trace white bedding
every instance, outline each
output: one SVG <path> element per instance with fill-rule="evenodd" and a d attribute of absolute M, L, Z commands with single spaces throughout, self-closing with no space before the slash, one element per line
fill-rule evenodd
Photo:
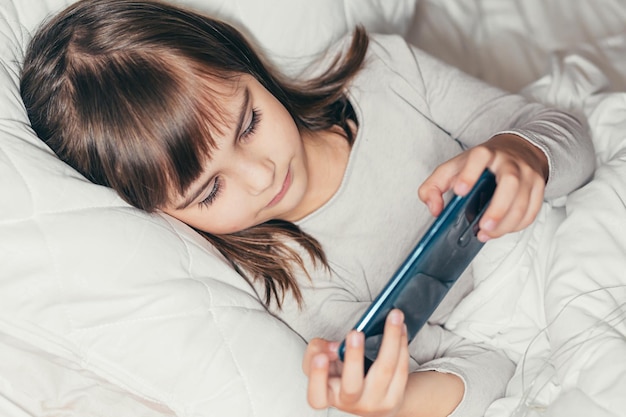
<path fill-rule="evenodd" d="M 67 5 L 70 0 L 0 0 L 0 341 L 0 415 L 10 417 L 39 416 L 287 416 L 342 415 L 334 411 L 315 412 L 306 405 L 300 359 L 305 345 L 299 337 L 266 313 L 245 282 L 198 236 L 171 218 L 147 215 L 127 206 L 109 190 L 90 184 L 61 162 L 32 134 L 16 88 L 20 57 L 30 31 L 49 13 Z M 373 30 L 399 33 L 433 54 L 495 84 L 585 115 L 596 144 L 598 167 L 592 182 L 541 213 L 536 226 L 505 238 L 512 255 L 497 263 L 497 247 L 488 245 L 478 258 L 478 287 L 460 305 L 448 324 L 461 334 L 502 347 L 519 365 L 504 398 L 495 402 L 486 413 L 488 417 L 525 416 L 623 416 L 626 412 L 626 129 L 626 3 L 622 0 L 351 0 L 268 0 L 182 0 L 245 26 L 278 64 L 290 71 L 299 71 L 303 62 L 360 21 Z M 517 248 L 537 242 L 540 229 L 554 235 L 542 248 L 542 258 L 534 260 Z"/>
<path fill-rule="evenodd" d="M 534 98 L 583 115 L 589 125 L 596 149 L 598 167 L 593 180 L 568 198 L 543 211 L 535 223 L 547 225 L 544 229 L 532 227 L 518 234 L 506 237 L 512 253 L 499 264 L 491 261 L 499 258 L 496 247 L 486 247 L 477 261 L 480 282 L 475 291 L 464 300 L 451 318 L 448 326 L 467 337 L 485 341 L 502 348 L 519 364 L 505 397 L 495 402 L 487 412 L 488 417 L 511 416 L 626 416 L 626 61 L 626 2 L 620 1 L 486 1 L 478 3 L 432 1 L 422 2 L 419 27 L 413 27 L 409 35 L 421 47 L 476 75 L 511 91 L 521 91 Z M 545 256 L 532 260 L 517 242 L 537 243 L 539 230 L 554 237 L 539 249 Z M 441 45 L 453 46 L 442 51 Z"/>

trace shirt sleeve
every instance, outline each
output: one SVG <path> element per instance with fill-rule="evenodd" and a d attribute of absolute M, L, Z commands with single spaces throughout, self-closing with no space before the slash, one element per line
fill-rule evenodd
<path fill-rule="evenodd" d="M 464 395 L 460 403 L 450 417 L 478 417 L 483 416 L 489 405 L 499 398 L 504 396 L 508 381 L 513 375 L 515 368 L 515 364 L 501 352 L 485 346 L 467 340 L 447 330 L 442 326 L 434 324 L 426 324 L 420 331 L 409 347 L 413 362 L 411 372 L 434 371 L 454 374 L 461 378 L 465 386 Z"/>
<path fill-rule="evenodd" d="M 546 198 L 555 198 L 569 193 L 589 180 L 595 167 L 595 156 L 592 141 L 586 125 L 573 115 L 559 109 L 547 107 L 537 102 L 533 102 L 518 94 L 511 94 L 488 84 L 457 69 L 398 39 L 394 42 L 385 42 L 386 56 L 384 60 L 405 78 L 410 87 L 418 90 L 426 103 L 426 116 L 461 144 L 465 149 L 481 144 L 496 134 L 506 132 L 515 134 L 537 146 L 545 153 L 549 166 L 549 176 L 545 193 Z M 406 54 L 400 53 L 403 48 Z"/>

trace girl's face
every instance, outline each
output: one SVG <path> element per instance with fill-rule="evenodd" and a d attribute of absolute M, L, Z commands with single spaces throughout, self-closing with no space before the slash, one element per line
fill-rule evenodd
<path fill-rule="evenodd" d="M 273 219 L 295 221 L 308 186 L 308 173 L 305 152 L 300 133 L 291 116 L 282 104 L 253 77 L 244 74 L 237 84 L 235 94 L 229 95 L 223 107 L 228 111 L 227 123 L 215 137 L 216 147 L 198 179 L 190 186 L 184 195 L 171 202 L 163 211 L 197 229 L 214 234 L 224 234 L 236 232 Z"/>

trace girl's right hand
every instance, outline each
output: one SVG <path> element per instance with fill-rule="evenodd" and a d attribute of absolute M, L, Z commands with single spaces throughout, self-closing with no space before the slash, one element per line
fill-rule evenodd
<path fill-rule="evenodd" d="M 507 233 L 519 231 L 531 224 L 541 209 L 546 184 L 549 174 L 549 164 L 546 155 L 536 146 L 515 134 L 503 133 L 494 136 L 482 144 L 471 148 L 438 166 L 418 189 L 419 198 L 427 204 L 432 215 L 438 217 L 444 206 L 443 194 L 452 188 L 457 195 L 466 195 L 486 167 L 496 176 L 497 185 L 493 198 L 479 223 L 478 239 L 484 242 L 490 239 L 499 237 Z"/>
<path fill-rule="evenodd" d="M 366 417 L 391 417 L 397 414 L 403 403 L 409 371 L 409 358 L 407 334 L 403 314 L 400 310 L 392 310 L 387 317 L 382 344 L 377 359 L 364 376 L 364 334 L 353 330 L 346 337 L 346 348 L 343 364 L 339 359 L 337 353 L 338 343 L 318 338 L 311 340 L 306 350 L 303 361 L 303 370 L 309 379 L 308 394 L 308 402 L 313 408 L 322 409 L 331 406 L 346 412 Z"/>

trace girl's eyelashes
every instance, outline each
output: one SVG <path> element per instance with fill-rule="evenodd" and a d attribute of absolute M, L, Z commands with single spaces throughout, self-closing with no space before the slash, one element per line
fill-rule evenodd
<path fill-rule="evenodd" d="M 241 134 L 241 138 L 245 139 L 252 135 L 253 135 L 260 120 L 261 115 L 260 110 L 256 109 L 258 108 L 253 108 L 252 111 L 252 116 L 250 122 L 246 128 Z"/>
<path fill-rule="evenodd" d="M 211 191 L 208 196 L 199 203 L 202 206 L 208 207 L 214 202 L 221 192 L 223 187 L 222 182 L 219 177 L 215 177 L 215 179 L 213 182 L 213 187 Z M 241 134 L 241 138 L 245 139 L 254 134 L 257 126 L 260 120 L 261 114 L 259 110 L 253 107 L 252 112 L 252 116 L 250 122 L 246 128 Z"/>
<path fill-rule="evenodd" d="M 222 189 L 221 181 L 220 181 L 219 177 L 216 177 L 213 183 L 213 187 L 211 191 L 207 197 L 203 200 L 200 203 L 201 206 L 206 206 L 206 207 L 210 206 L 219 195 Z"/>

